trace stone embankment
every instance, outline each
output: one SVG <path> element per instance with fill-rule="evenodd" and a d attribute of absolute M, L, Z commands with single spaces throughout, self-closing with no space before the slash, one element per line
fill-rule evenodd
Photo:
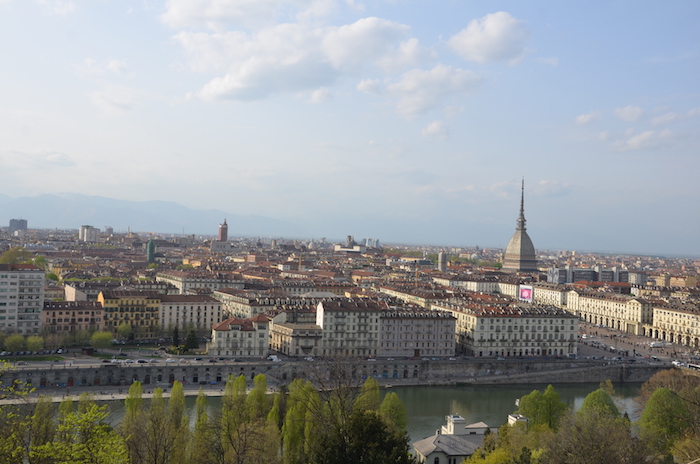
<path fill-rule="evenodd" d="M 342 369 L 358 380 L 373 376 L 384 386 L 421 385 L 557 383 L 599 382 L 609 379 L 615 382 L 644 382 L 657 372 L 671 367 L 665 363 L 628 363 L 596 360 L 544 359 L 519 359 L 471 358 L 453 360 L 367 360 L 345 359 L 341 361 L 292 361 L 274 362 L 261 360 L 241 362 L 182 364 L 107 364 L 87 366 L 29 366 L 13 369 L 2 374 L 2 385 L 20 382 L 31 385 L 39 393 L 69 388 L 73 394 L 129 385 L 137 380 L 144 384 L 144 388 L 167 387 L 176 380 L 183 383 L 187 390 L 195 391 L 201 385 L 207 385 L 209 390 L 216 385 L 222 386 L 229 375 L 244 375 L 251 383 L 256 374 L 265 374 L 271 387 L 290 383 L 295 378 L 329 378 L 331 371 Z"/>

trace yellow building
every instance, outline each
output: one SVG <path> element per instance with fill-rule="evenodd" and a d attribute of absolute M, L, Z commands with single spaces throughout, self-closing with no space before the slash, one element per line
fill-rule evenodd
<path fill-rule="evenodd" d="M 136 291 L 114 290 L 101 292 L 98 296 L 98 302 L 104 307 L 104 327 L 106 331 L 111 331 L 116 338 L 120 324 L 127 324 L 131 327 L 134 338 L 156 338 L 159 334 L 159 314 L 161 302 L 161 295 L 153 291 Z"/>

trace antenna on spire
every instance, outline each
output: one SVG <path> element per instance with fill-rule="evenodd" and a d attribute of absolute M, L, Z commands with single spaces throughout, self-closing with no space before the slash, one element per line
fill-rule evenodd
<path fill-rule="evenodd" d="M 524 177 L 522 178 L 521 191 L 521 197 L 520 214 L 517 221 L 517 229 L 520 230 L 525 230 L 525 223 L 526 221 L 524 215 Z"/>

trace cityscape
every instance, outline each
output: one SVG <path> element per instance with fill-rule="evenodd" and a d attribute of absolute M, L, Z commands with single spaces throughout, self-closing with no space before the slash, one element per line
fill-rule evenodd
<path fill-rule="evenodd" d="M 700 195 L 699 3 L 618 0 L 613 2 L 340 0 L 0 0 L 0 35 L 4 65 L 0 83 L 0 464 L 689 464 L 700 463 L 700 216 L 693 207 Z"/>

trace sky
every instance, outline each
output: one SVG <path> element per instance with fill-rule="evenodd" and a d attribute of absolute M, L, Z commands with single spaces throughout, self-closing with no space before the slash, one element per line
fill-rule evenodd
<path fill-rule="evenodd" d="M 462 246 L 505 247 L 516 226 L 523 178 L 528 231 L 537 249 L 553 249 L 699 255 L 700 91 L 700 1 L 614 1 L 291 0 L 0 0 L 0 194 L 16 197 L 55 193 L 77 193 L 129 200 L 169 200 L 192 208 L 283 219 L 314 232 L 313 236 L 375 238 L 383 242 Z"/>

